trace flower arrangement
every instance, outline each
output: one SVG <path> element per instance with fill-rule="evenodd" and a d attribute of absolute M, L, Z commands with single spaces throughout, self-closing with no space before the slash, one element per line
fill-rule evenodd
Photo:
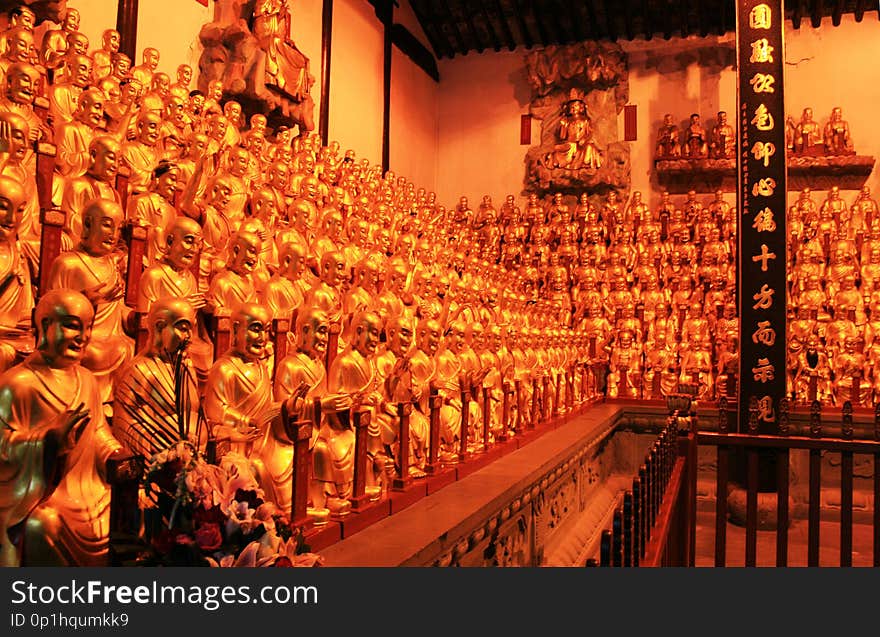
<path fill-rule="evenodd" d="M 225 454 L 218 465 L 209 464 L 191 442 L 183 441 L 154 455 L 148 464 L 144 484 L 144 495 L 152 504 L 144 510 L 147 548 L 136 561 L 141 565 L 237 567 L 282 567 L 321 566 L 322 556 L 310 552 L 301 530 L 292 526 L 287 516 L 272 503 L 266 501 L 247 458 L 239 453 L 232 452 Z"/>

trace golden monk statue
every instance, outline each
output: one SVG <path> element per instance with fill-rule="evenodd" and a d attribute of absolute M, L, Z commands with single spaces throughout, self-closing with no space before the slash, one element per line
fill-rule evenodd
<path fill-rule="evenodd" d="M 61 23 L 60 28 L 46 30 L 43 36 L 41 47 L 40 60 L 47 69 L 53 70 L 59 68 L 63 62 L 64 56 L 67 50 L 67 34 L 79 31 L 80 23 L 80 14 L 75 8 L 68 8 Z"/>
<path fill-rule="evenodd" d="M 146 228 L 148 232 L 147 255 L 146 253 L 147 265 L 151 265 L 160 260 L 166 247 L 166 228 L 177 218 L 177 212 L 174 206 L 174 197 L 178 189 L 179 169 L 175 164 L 166 160 L 161 160 L 153 170 L 148 191 L 129 199 L 127 218 L 137 224 Z"/>
<path fill-rule="evenodd" d="M 195 309 L 183 298 L 164 297 L 153 303 L 146 320 L 148 335 L 147 349 L 136 356 L 120 373 L 114 392 L 113 429 L 116 438 L 131 451 L 148 459 L 157 453 L 174 446 L 178 441 L 187 440 L 203 451 L 207 438 L 207 429 L 199 426 L 199 397 L 194 370 L 186 352 L 196 327 Z"/>
<path fill-rule="evenodd" d="M 685 139 L 682 148 L 682 156 L 693 159 L 707 157 L 708 143 L 705 129 L 702 124 L 700 114 L 694 113 L 690 117 L 690 122 L 685 132 Z"/>
<path fill-rule="evenodd" d="M 114 200 L 96 199 L 89 202 L 83 210 L 81 242 L 76 249 L 60 254 L 53 263 L 49 274 L 48 289 L 70 289 L 82 292 L 96 307 L 91 340 L 82 359 L 82 365 L 94 373 L 101 393 L 102 402 L 109 405 L 112 401 L 112 391 L 117 371 L 132 357 L 135 342 L 129 337 L 131 311 L 124 303 L 125 284 L 115 254 L 123 219 L 122 209 Z"/>
<path fill-rule="evenodd" d="M 2 449 L 0 489 L 0 545 L 3 565 L 16 566 L 23 560 L 10 541 L 9 529 L 27 518 L 23 531 L 24 563 L 30 566 L 105 566 L 108 546 L 110 491 L 105 480 L 105 464 L 120 448 L 105 420 L 97 384 L 92 374 L 80 365 L 90 340 L 93 311 L 91 302 L 80 293 L 67 289 L 49 291 L 42 296 L 35 310 L 37 337 L 36 351 L 0 377 L 0 445 Z"/>
<path fill-rule="evenodd" d="M 171 93 L 185 100 L 189 97 L 193 73 L 192 67 L 186 64 L 180 64 L 176 70 L 176 82 L 170 86 L 170 91 Z"/>
<path fill-rule="evenodd" d="M 0 59 L 0 79 L 4 82 L 10 66 L 17 64 L 31 64 L 34 60 L 34 40 L 33 31 L 23 26 L 19 26 L 8 30 L 5 34 L 5 42 L 7 46 Z"/>
<path fill-rule="evenodd" d="M 231 315 L 232 340 L 231 348 L 216 361 L 209 372 L 205 388 L 204 401 L 205 414 L 214 437 L 219 441 L 228 440 L 231 444 L 230 450 L 247 454 L 249 444 L 260 438 L 274 418 L 280 418 L 280 407 L 273 399 L 272 383 L 267 363 L 272 351 L 269 336 L 271 321 L 268 310 L 258 303 L 245 303 L 238 306 Z"/>
<path fill-rule="evenodd" d="M 259 295 L 261 302 L 267 306 L 273 318 L 289 318 L 302 304 L 306 290 L 300 285 L 303 272 L 305 268 L 305 259 L 306 253 L 304 247 L 297 242 L 287 242 L 282 245 L 279 252 L 279 266 Z"/>
<path fill-rule="evenodd" d="M 9 32 L 18 27 L 22 27 L 30 31 L 34 30 L 36 23 L 36 16 L 33 9 L 23 4 L 13 8 L 7 12 L 8 20 L 8 26 L 5 34 L 0 35 L 0 56 L 4 56 L 9 47 Z"/>
<path fill-rule="evenodd" d="M 849 124 L 842 117 L 842 111 L 841 107 L 833 107 L 829 121 L 824 126 L 823 137 L 826 155 L 841 155 L 854 154 L 852 139 L 851 140 Z"/>
<path fill-rule="evenodd" d="M 25 191 L 19 182 L 7 176 L 0 176 L 0 369 L 6 370 L 15 358 L 17 351 L 29 351 L 32 345 L 31 328 L 31 311 L 34 306 L 34 299 L 30 273 L 27 261 L 23 254 L 17 235 L 27 203 Z"/>
<path fill-rule="evenodd" d="M 129 196 L 136 196 L 147 192 L 153 171 L 160 158 L 160 149 L 158 145 L 161 122 L 161 116 L 151 112 L 141 112 L 138 117 L 136 123 L 136 138 L 122 145 L 121 159 L 124 165 L 128 167 L 130 174 L 128 182 L 128 190 Z"/>
<path fill-rule="evenodd" d="M 570 170 L 578 170 L 582 169 L 597 170 L 602 166 L 602 153 L 594 141 L 592 124 L 587 112 L 587 108 L 584 101 L 573 96 L 563 106 L 562 114 L 556 130 L 556 137 L 559 142 L 545 160 L 546 166 L 552 169 L 560 168 Z"/>
<path fill-rule="evenodd" d="M 208 305 L 215 313 L 227 315 L 240 303 L 257 301 L 257 289 L 254 282 L 253 272 L 257 265 L 261 248 L 261 242 L 258 236 L 249 232 L 242 231 L 235 234 L 229 244 L 229 257 L 225 268 L 216 274 L 211 281 L 207 296 Z"/>
<path fill-rule="evenodd" d="M 142 64 L 135 66 L 130 70 L 131 74 L 142 86 L 147 87 L 151 86 L 153 75 L 157 70 L 160 57 L 160 53 L 156 48 L 148 47 L 142 51 Z"/>
<path fill-rule="evenodd" d="M 89 146 L 103 120 L 104 112 L 104 95 L 100 90 L 93 88 L 84 90 L 79 97 L 77 108 L 70 122 L 63 123 L 56 129 L 57 133 L 55 138 L 57 149 L 55 161 L 55 170 L 61 177 L 69 179 L 82 176 L 88 168 L 90 160 L 89 153 Z"/>
<path fill-rule="evenodd" d="M 735 157 L 736 147 L 736 138 L 734 128 L 727 122 L 727 113 L 724 111 L 719 111 L 717 115 L 717 120 L 715 125 L 712 130 L 712 135 L 709 149 L 710 157 L 717 159 L 727 159 Z"/>
<path fill-rule="evenodd" d="M 265 72 L 265 83 L 286 93 L 297 101 L 301 101 L 309 97 L 309 92 L 313 79 L 309 74 L 309 61 L 289 38 L 290 15 L 286 0 L 257 0 L 253 14 L 253 32 L 265 54 L 263 65 Z"/>
<path fill-rule="evenodd" d="M 29 267 L 32 273 L 38 272 L 42 225 L 40 221 L 38 196 L 35 176 L 26 164 L 29 144 L 29 128 L 26 120 L 14 111 L 0 111 L 0 175 L 13 179 L 21 189 L 23 198 L 23 208 L 16 227 L 16 232 L 21 254 L 26 259 L 24 267 Z"/>
<path fill-rule="evenodd" d="M 91 54 L 93 65 L 93 80 L 96 82 L 110 74 L 112 63 L 112 56 L 119 51 L 120 43 L 120 35 L 118 31 L 114 29 L 107 29 L 102 33 L 101 42 L 101 48 L 94 51 Z"/>
<path fill-rule="evenodd" d="M 673 159 L 681 156 L 681 146 L 679 142 L 679 131 L 672 114 L 665 114 L 663 123 L 658 131 L 655 155 L 655 159 Z"/>
<path fill-rule="evenodd" d="M 310 420 L 313 425 L 312 446 L 316 442 L 321 423 L 316 422 L 315 400 L 320 399 L 321 413 L 331 413 L 348 409 L 351 405 L 350 397 L 342 394 L 330 395 L 327 391 L 324 361 L 329 332 L 329 323 L 325 314 L 318 310 L 307 308 L 297 315 L 295 334 L 297 345 L 295 350 L 278 363 L 274 386 L 275 401 L 287 401 L 289 413 L 297 415 L 299 420 Z M 257 469 L 261 484 L 268 498 L 286 512 L 291 507 L 291 483 L 293 460 L 293 442 L 289 439 L 280 422 L 273 422 L 273 426 L 267 429 L 262 439 L 256 444 L 251 457 Z M 318 481 L 312 481 L 310 485 L 310 500 L 319 504 L 309 508 L 309 516 L 317 523 L 326 522 L 330 511 L 321 504 L 324 500 L 323 489 Z M 346 511 L 351 505 L 347 502 L 338 504 Z"/>
<path fill-rule="evenodd" d="M 313 506 L 317 509 L 327 508 L 333 514 L 344 514 L 349 510 L 347 501 L 351 496 L 354 473 L 355 439 L 350 423 L 351 413 L 337 412 L 326 412 L 327 418 L 322 422 L 313 451 L 314 470 L 313 479 L 319 483 L 313 487 Z M 349 346 L 334 358 L 327 375 L 327 389 L 330 394 L 344 394 L 350 398 L 353 410 L 366 408 L 373 415 L 383 399 L 379 393 L 378 379 L 373 358 L 379 341 L 381 323 L 378 314 L 367 311 L 357 315 L 352 322 Z M 381 477 L 384 466 L 384 454 L 380 442 L 378 421 L 372 418 L 368 431 L 367 494 L 377 498 L 381 492 Z"/>
<path fill-rule="evenodd" d="M 801 119 L 796 128 L 794 147 L 797 154 L 813 155 L 820 154 L 822 138 L 822 133 L 819 124 L 813 120 L 813 109 L 808 107 L 803 110 Z"/>
<path fill-rule="evenodd" d="M 120 198 L 113 184 L 117 173 L 120 148 L 119 143 L 113 136 L 100 135 L 93 138 L 89 146 L 89 165 L 84 175 L 64 182 L 61 198 L 61 209 L 65 212 L 66 218 L 62 243 L 65 248 L 71 249 L 81 235 L 83 210 L 89 201 L 100 198 L 120 203 Z"/>
<path fill-rule="evenodd" d="M 75 55 L 66 59 L 67 72 L 64 81 L 51 85 L 49 92 L 49 113 L 56 131 L 57 132 L 62 124 L 72 121 L 78 105 L 80 94 L 90 85 L 92 73 L 91 59 L 84 55 Z"/>

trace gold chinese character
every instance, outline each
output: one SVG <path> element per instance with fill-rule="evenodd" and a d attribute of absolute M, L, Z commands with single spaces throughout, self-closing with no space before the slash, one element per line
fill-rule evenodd
<path fill-rule="evenodd" d="M 769 252 L 767 244 L 762 244 L 761 246 L 762 254 L 751 257 L 753 262 L 761 262 L 761 271 L 764 272 L 768 271 L 767 262 L 769 260 L 775 260 L 776 258 L 775 253 Z"/>
<path fill-rule="evenodd" d="M 753 377 L 755 382 L 765 383 L 774 380 L 774 376 L 775 368 L 769 361 L 767 358 L 758 358 L 757 366 L 752 368 Z"/>
<path fill-rule="evenodd" d="M 752 334 L 752 339 L 755 344 L 759 343 L 769 347 L 772 347 L 775 343 L 776 334 L 774 329 L 769 325 L 771 325 L 770 321 L 761 321 L 757 323 L 758 329 Z"/>
<path fill-rule="evenodd" d="M 772 423 L 775 422 L 775 411 L 773 405 L 773 399 L 769 396 L 765 396 L 757 401 L 758 415 L 758 419 L 768 423 Z"/>
<path fill-rule="evenodd" d="M 749 24 L 752 29 L 770 29 L 772 24 L 772 16 L 770 7 L 766 4 L 759 4 L 752 9 L 749 16 Z"/>
<path fill-rule="evenodd" d="M 764 178 L 766 179 L 761 179 L 753 185 L 752 192 L 754 196 L 761 196 L 768 197 L 773 196 L 776 185 L 775 179 L 769 178 Z"/>
<path fill-rule="evenodd" d="M 753 306 L 753 309 L 769 309 L 772 305 L 772 296 L 775 292 L 775 290 L 771 288 L 765 283 L 757 294 L 753 295 L 753 299 L 758 302 Z"/>
<path fill-rule="evenodd" d="M 752 54 L 749 61 L 752 63 L 773 63 L 772 53 L 774 49 L 766 38 L 763 38 L 751 43 L 752 50 Z"/>
<path fill-rule="evenodd" d="M 750 121 L 760 131 L 772 131 L 774 127 L 774 119 L 764 104 L 762 104 L 755 110 L 755 117 Z"/>
<path fill-rule="evenodd" d="M 774 232 L 776 229 L 776 225 L 773 214 L 769 207 L 764 207 L 766 208 L 756 214 L 752 227 L 756 229 L 757 232 Z"/>
<path fill-rule="evenodd" d="M 768 168 L 770 157 L 775 154 L 775 145 L 771 143 L 766 143 L 758 141 L 754 144 L 751 151 L 756 160 L 763 160 L 764 166 Z"/>
<path fill-rule="evenodd" d="M 751 84 L 755 93 L 774 93 L 775 91 L 773 85 L 775 81 L 775 78 L 772 74 L 756 73 L 750 81 Z"/>

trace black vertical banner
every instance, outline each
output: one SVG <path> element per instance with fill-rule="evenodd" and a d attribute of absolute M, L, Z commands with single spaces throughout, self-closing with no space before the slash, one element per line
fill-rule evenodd
<path fill-rule="evenodd" d="M 780 400 L 786 394 L 786 161 L 784 99 L 784 23 L 783 0 L 737 0 L 738 116 L 738 210 L 739 214 L 738 291 L 740 326 L 739 431 L 744 432 L 749 429 L 750 406 L 757 407 L 757 429 L 762 433 L 775 432 Z"/>

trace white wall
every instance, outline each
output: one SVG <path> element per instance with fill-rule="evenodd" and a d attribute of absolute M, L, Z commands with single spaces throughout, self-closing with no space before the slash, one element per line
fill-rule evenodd
<path fill-rule="evenodd" d="M 371 164 L 380 164 L 382 155 L 383 93 L 383 29 L 372 6 L 364 0 L 336 0 L 334 4 L 328 139 L 338 141 L 343 149 L 353 149 L 358 159 L 368 159 Z"/>

